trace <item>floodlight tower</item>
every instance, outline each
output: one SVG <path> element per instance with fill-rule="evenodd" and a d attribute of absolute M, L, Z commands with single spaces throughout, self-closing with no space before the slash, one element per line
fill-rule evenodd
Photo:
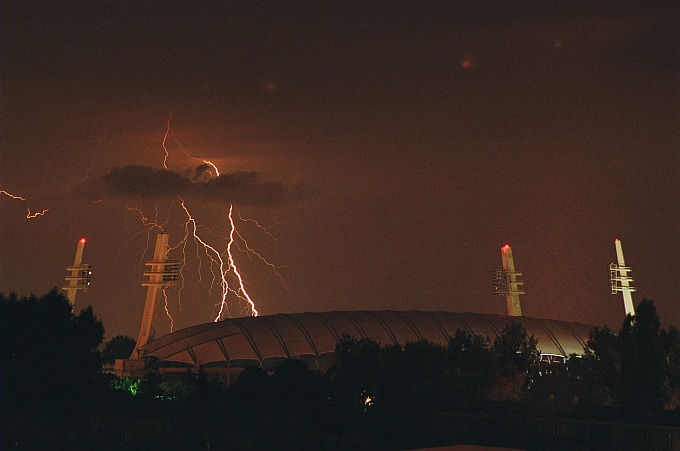
<path fill-rule="evenodd" d="M 175 260 L 167 260 L 168 242 L 169 236 L 165 230 L 157 235 L 153 260 L 146 262 L 146 266 L 150 266 L 150 271 L 144 272 L 144 276 L 149 278 L 141 284 L 147 287 L 147 293 L 141 326 L 135 349 L 130 358 L 135 359 L 143 357 L 143 348 L 150 340 L 153 316 L 157 296 L 159 288 L 164 289 L 169 286 L 175 285 L 178 279 L 179 267 L 179 262 Z"/>
<path fill-rule="evenodd" d="M 525 291 L 519 289 L 520 286 L 524 285 L 523 282 L 518 281 L 518 277 L 522 276 L 522 273 L 515 271 L 514 262 L 510 245 L 506 244 L 501 249 L 503 269 L 495 270 L 493 274 L 493 291 L 495 295 L 501 295 L 506 297 L 508 313 L 509 316 L 522 316 L 519 294 L 525 294 Z"/>
<path fill-rule="evenodd" d="M 617 238 L 615 242 L 618 263 L 613 263 L 609 265 L 610 277 L 611 293 L 614 294 L 621 292 L 623 296 L 624 304 L 626 315 L 635 316 L 634 307 L 631 293 L 637 290 L 632 286 L 633 278 L 628 274 L 631 272 L 631 268 L 626 266 L 625 265 L 621 241 Z"/>
<path fill-rule="evenodd" d="M 71 307 L 75 304 L 76 295 L 78 291 L 86 291 L 91 281 L 91 265 L 82 263 L 84 246 L 87 239 L 81 238 L 78 242 L 74 261 L 73 265 L 66 268 L 67 271 L 70 271 L 70 276 L 65 277 L 65 279 L 69 284 L 64 286 L 61 288 L 66 291 Z"/>

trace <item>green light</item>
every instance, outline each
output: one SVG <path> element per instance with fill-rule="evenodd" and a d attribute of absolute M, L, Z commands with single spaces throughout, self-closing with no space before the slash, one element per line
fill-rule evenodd
<path fill-rule="evenodd" d="M 117 390 L 122 390 L 129 391 L 132 396 L 136 396 L 138 394 L 139 388 L 141 381 L 140 379 L 132 379 L 127 376 L 123 378 L 112 382 L 112 387 Z"/>

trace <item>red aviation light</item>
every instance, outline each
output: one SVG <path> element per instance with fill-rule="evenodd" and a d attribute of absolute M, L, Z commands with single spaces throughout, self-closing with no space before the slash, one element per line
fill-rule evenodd
<path fill-rule="evenodd" d="M 505 251 L 507 251 L 510 247 L 510 245 L 509 244 L 505 244 L 502 249 Z"/>
<path fill-rule="evenodd" d="M 81 238 L 80 241 L 80 243 L 85 244 L 86 240 L 85 238 Z"/>

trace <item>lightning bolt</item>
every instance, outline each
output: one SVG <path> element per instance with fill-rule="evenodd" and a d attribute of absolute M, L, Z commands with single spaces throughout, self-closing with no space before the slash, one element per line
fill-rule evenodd
<path fill-rule="evenodd" d="M 170 331 L 172 334 L 174 327 L 174 319 L 169 310 L 169 301 L 168 296 L 166 291 L 168 287 L 163 287 L 162 294 L 163 292 L 164 302 L 164 309 L 170 321 Z"/>
<path fill-rule="evenodd" d="M 26 217 L 27 219 L 31 219 L 35 218 L 39 216 L 44 216 L 48 212 L 51 207 L 49 207 L 41 211 L 31 212 L 31 208 L 27 208 L 27 212 Z M 11 193 L 5 190 L 0 190 L 0 194 L 4 194 L 14 200 L 25 201 L 27 200 L 24 197 L 17 195 Z"/>
<path fill-rule="evenodd" d="M 238 236 L 248 249 L 273 269 L 281 281 L 282 279 L 275 266 L 268 262 L 262 256 L 251 249 L 236 229 L 233 217 L 233 205 L 230 204 L 228 219 L 230 225 L 229 240 L 226 251 L 228 264 L 225 263 L 220 252 L 205 242 L 198 234 L 198 226 L 188 209 L 184 200 L 180 198 L 181 205 L 188 219 L 185 225 L 185 236 L 183 240 L 183 252 L 186 259 L 185 247 L 187 240 L 190 235 L 200 244 L 211 261 L 210 270 L 213 276 L 213 285 L 218 279 L 221 290 L 221 300 L 219 304 L 219 311 L 214 321 L 218 321 L 223 318 L 225 314 L 229 316 L 229 307 L 227 301 L 227 297 L 230 292 L 247 304 L 244 313 L 249 311 L 252 316 L 257 316 L 258 312 L 252 299 L 246 290 L 243 278 L 236 264 L 232 251 L 232 247 L 235 243 L 235 236 Z M 216 178 L 220 176 L 220 171 L 214 163 L 206 159 L 194 157 L 184 148 L 179 140 L 171 129 L 172 113 L 166 123 L 166 130 L 162 143 L 165 155 L 164 162 L 164 168 L 168 171 L 167 162 L 169 155 L 167 144 L 168 135 L 172 138 L 179 148 L 192 160 L 200 160 L 214 170 Z M 231 288 L 227 279 L 228 273 L 232 273 L 236 281 L 237 288 Z M 213 270 L 214 266 L 219 266 L 219 277 Z M 201 260 L 199 257 L 199 265 Z"/>
<path fill-rule="evenodd" d="M 275 265 L 267 260 L 265 257 L 255 250 L 250 247 L 247 241 L 234 226 L 230 208 L 230 213 L 229 218 L 232 225 L 232 233 L 235 233 L 243 244 L 245 251 L 250 255 L 254 255 L 263 263 L 268 266 L 277 277 L 282 285 L 286 290 L 288 289 L 284 281 L 282 276 L 277 270 L 285 268 L 288 266 Z M 253 223 L 254 225 L 266 235 L 273 240 L 276 241 L 276 237 L 270 232 L 268 227 L 261 226 L 258 221 L 248 218 L 243 218 L 238 210 L 235 210 L 240 221 Z"/>
<path fill-rule="evenodd" d="M 31 212 L 30 208 L 27 208 L 27 213 L 26 218 L 30 219 L 45 215 L 49 210 L 49 206 L 48 208 L 38 212 L 31 213 Z"/>
<path fill-rule="evenodd" d="M 183 238 L 175 245 L 169 248 L 168 253 L 175 249 L 181 249 L 183 257 L 180 272 L 182 281 L 178 296 L 181 308 L 181 291 L 184 286 L 184 276 L 183 272 L 187 257 L 187 244 L 192 239 L 196 244 L 196 252 L 199 265 L 199 282 L 201 278 L 202 256 L 207 257 L 210 261 L 209 270 L 213 276 L 209 291 L 216 285 L 220 287 L 219 302 L 213 307 L 218 311 L 213 321 L 218 321 L 225 317 L 231 316 L 229 296 L 233 295 L 245 304 L 241 314 L 249 314 L 256 317 L 259 313 L 254 302 L 246 288 L 243 276 L 237 265 L 234 252 L 238 247 L 237 239 L 246 244 L 247 249 L 264 261 L 266 261 L 260 254 L 251 249 L 236 228 L 233 204 L 229 207 L 228 220 L 230 227 L 226 249 L 224 256 L 215 246 L 210 244 L 201 236 L 200 231 L 204 227 L 198 223 L 190 211 L 185 200 L 179 197 L 179 202 L 185 217 Z M 147 249 L 151 231 L 158 229 L 164 230 L 166 222 L 160 223 L 158 219 L 158 204 L 156 204 L 156 210 L 154 219 L 150 219 L 140 208 L 128 206 L 127 209 L 138 213 L 147 233 Z M 165 312 L 170 321 L 171 333 L 174 327 L 174 319 L 169 308 L 169 298 L 164 288 L 163 292 L 165 301 L 164 306 Z M 271 268 L 277 268 L 269 263 Z"/>
<path fill-rule="evenodd" d="M 232 211 L 234 206 L 230 203 L 229 216 L 229 220 L 231 227 L 229 238 L 229 242 L 227 246 L 227 252 L 230 264 L 231 267 L 238 280 L 238 290 L 237 294 L 241 299 L 245 299 L 249 305 L 252 316 L 258 316 L 258 312 L 255 307 L 255 305 L 245 289 L 242 277 L 236 266 L 233 256 L 231 247 L 234 242 L 234 236 L 236 232 L 236 228 L 233 219 Z M 221 318 L 221 310 L 219 316 L 214 320 L 217 321 Z"/>
<path fill-rule="evenodd" d="M 164 150 L 165 154 L 163 162 L 163 166 L 165 170 L 168 170 L 167 163 L 167 159 L 169 158 L 169 154 L 168 150 L 166 146 L 167 139 L 169 135 L 171 130 L 171 126 L 172 114 L 170 114 L 167 120 L 167 125 L 165 134 L 162 141 L 162 146 Z"/>
<path fill-rule="evenodd" d="M 0 194 L 4 194 L 11 198 L 16 200 L 25 201 L 26 199 L 20 196 L 12 194 L 7 191 L 3 190 L 0 190 Z"/>
<path fill-rule="evenodd" d="M 157 228 L 162 230 L 164 227 L 163 225 L 156 222 L 158 217 L 158 202 L 156 205 L 156 215 L 154 220 L 149 220 L 141 209 L 134 207 L 127 206 L 128 211 L 135 211 L 139 213 L 141 217 L 142 224 L 150 230 Z"/>
<path fill-rule="evenodd" d="M 105 129 L 102 137 L 97 142 L 97 146 L 95 150 L 90 157 L 90 163 L 88 167 L 84 178 L 85 180 L 89 179 L 92 169 L 94 166 L 95 160 L 96 155 L 100 152 L 102 144 L 106 139 L 108 134 L 108 129 Z"/>
<path fill-rule="evenodd" d="M 52 156 L 46 164 L 43 173 L 43 185 L 47 184 L 47 179 L 49 171 L 55 159 L 62 155 L 66 149 L 77 144 L 86 145 L 97 142 L 96 148 L 95 148 L 90 155 L 90 159 L 89 164 L 85 171 L 85 175 L 82 180 L 89 179 L 96 160 L 97 155 L 101 150 L 101 146 L 108 136 L 109 128 L 105 127 L 101 138 L 97 139 L 77 140 L 78 139 L 71 140 L 63 144 L 61 147 L 57 148 Z"/>
<path fill-rule="evenodd" d="M 159 220 L 159 202 L 155 207 L 155 215 L 148 216 L 139 206 L 127 206 L 128 211 L 137 213 L 145 230 L 137 233 L 147 233 L 147 246 L 144 253 L 146 256 L 153 231 L 164 230 L 176 220 L 170 221 L 171 211 L 176 206 L 181 206 L 183 230 L 181 239 L 175 244 L 168 247 L 168 255 L 176 250 L 182 254 L 179 272 L 181 283 L 177 295 L 180 311 L 182 310 L 182 291 L 185 287 L 187 265 L 190 251 L 187 247 L 193 242 L 198 268 L 197 283 L 201 283 L 209 270 L 213 280 L 205 280 L 211 297 L 218 296 L 218 301 L 213 304 L 211 316 L 215 322 L 231 316 L 231 312 L 238 303 L 240 314 L 259 315 L 255 303 L 246 286 L 246 279 L 239 265 L 237 252 L 242 252 L 260 261 L 275 273 L 285 288 L 282 277 L 278 270 L 284 267 L 273 264 L 251 246 L 237 226 L 238 221 L 251 224 L 272 240 L 276 240 L 269 227 L 264 226 L 254 219 L 244 218 L 233 204 L 229 205 L 228 213 L 220 225 L 210 228 L 202 225 L 194 215 L 188 201 L 178 196 L 168 209 L 166 220 Z M 184 153 L 189 159 L 210 166 L 205 173 L 210 178 L 220 176 L 220 171 L 216 164 L 206 159 L 193 156 L 184 148 L 172 129 L 172 113 L 167 118 L 161 145 L 164 154 L 163 168 L 168 171 L 172 148 L 171 143 Z M 170 332 L 173 331 L 175 321 L 171 312 L 168 294 L 163 288 L 165 302 L 164 309 L 170 321 Z M 212 244 L 213 237 L 225 241 L 224 247 Z M 215 227 L 221 229 L 228 228 L 228 233 L 223 235 L 215 231 Z"/>
<path fill-rule="evenodd" d="M 139 265 L 141 269 L 144 263 L 143 260 L 148 250 L 150 243 L 151 233 L 154 229 L 165 230 L 164 224 L 169 222 L 170 209 L 172 208 L 172 205 L 168 211 L 168 217 L 163 224 L 158 223 L 159 210 L 158 212 L 159 203 L 156 203 L 155 208 L 155 216 L 154 220 L 150 220 L 140 208 L 136 207 L 127 206 L 128 211 L 136 211 L 141 217 L 142 224 L 146 229 L 147 237 L 146 246 Z M 164 307 L 165 312 L 170 321 L 170 332 L 173 332 L 174 326 L 174 319 L 169 309 L 169 298 L 167 292 L 167 287 L 163 287 Z M 166 254 L 173 250 L 173 248 L 169 248 Z M 180 288 L 180 292 L 183 287 L 183 276 L 182 278 L 182 285 Z M 186 260 L 182 260 L 183 263 Z"/>
<path fill-rule="evenodd" d="M 213 276 L 213 285 L 217 277 L 213 269 L 213 265 L 218 266 L 220 275 L 221 299 L 219 306 L 219 312 L 215 320 L 216 321 L 222 318 L 222 315 L 229 312 L 228 308 L 227 297 L 230 290 L 229 284 L 227 280 L 228 268 L 223 259 L 220 252 L 206 242 L 198 235 L 197 231 L 198 225 L 187 208 L 183 199 L 179 200 L 188 220 L 185 224 L 185 230 L 187 238 L 191 234 L 195 240 L 203 246 L 206 255 L 211 261 L 210 269 Z"/>
<path fill-rule="evenodd" d="M 170 131 L 171 136 L 177 145 L 184 153 L 187 157 L 193 160 L 199 160 L 208 165 L 215 171 L 215 176 L 218 177 L 220 176 L 220 172 L 216 165 L 212 162 L 203 158 L 195 157 L 190 154 L 183 146 L 179 140 L 175 136 L 174 132 Z M 163 146 L 166 151 L 166 155 L 168 150 L 165 148 L 165 139 Z M 170 122 L 168 120 L 168 127 L 170 126 Z M 166 139 L 167 137 L 167 131 L 166 133 Z"/>
<path fill-rule="evenodd" d="M 233 246 L 236 242 L 235 236 L 240 236 L 237 232 L 233 217 L 233 205 L 230 205 L 228 217 L 230 226 L 229 240 L 226 249 L 227 262 L 216 248 L 207 243 L 199 236 L 198 231 L 199 226 L 187 208 L 184 200 L 180 198 L 182 207 L 186 215 L 187 219 L 185 226 L 186 238 L 190 236 L 203 247 L 205 254 L 211 261 L 210 270 L 213 276 L 213 285 L 217 279 L 221 289 L 221 299 L 219 303 L 219 310 L 214 320 L 216 322 L 230 315 L 229 305 L 227 300 L 229 293 L 233 293 L 237 298 L 245 302 L 246 306 L 242 313 L 248 313 L 252 316 L 258 316 L 259 312 L 257 310 L 254 302 L 246 290 L 242 275 L 237 266 L 233 252 Z M 230 273 L 235 280 L 236 287 L 233 289 L 228 280 Z M 213 269 L 214 265 L 218 267 L 219 276 Z"/>
<path fill-rule="evenodd" d="M 214 169 L 216 173 L 216 177 L 219 177 L 220 175 L 220 173 L 216 165 L 213 163 L 207 160 L 203 159 L 203 162 L 206 164 L 210 165 Z"/>
<path fill-rule="evenodd" d="M 144 212 L 140 208 L 136 207 L 127 206 L 128 211 L 136 211 L 141 216 L 141 220 L 142 224 L 146 229 L 146 245 L 143 253 L 140 259 L 140 262 L 138 267 L 141 271 L 144 266 L 144 257 L 149 249 L 151 237 L 151 232 L 155 229 L 164 230 L 164 225 L 158 223 L 158 209 L 159 203 L 156 203 L 155 208 L 155 219 L 153 220 L 148 219 Z M 139 234 L 144 233 L 144 231 L 139 231 L 135 235 Z M 134 237 L 134 236 L 126 243 L 129 244 Z"/>
<path fill-rule="evenodd" d="M 273 240 L 277 240 L 276 239 L 273 234 L 269 231 L 272 226 L 273 228 L 273 225 L 269 227 L 266 227 L 260 224 L 257 220 L 249 218 L 243 218 L 238 210 L 237 213 L 239 217 L 238 219 L 243 222 L 248 222 L 253 224 L 270 238 Z"/>

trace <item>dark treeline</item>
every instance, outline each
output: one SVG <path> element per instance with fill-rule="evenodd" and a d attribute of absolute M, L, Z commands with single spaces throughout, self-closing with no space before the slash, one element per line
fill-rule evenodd
<path fill-rule="evenodd" d="M 540 344 L 517 323 L 509 323 L 495 340 L 458 331 L 445 346 L 423 341 L 383 347 L 373 340 L 344 336 L 337 345 L 335 361 L 326 373 L 313 370 L 300 360 L 287 359 L 270 375 L 255 365 L 245 369 L 230 388 L 210 379 L 201 371 L 169 379 L 153 372 L 143 380 L 121 379 L 101 372 L 102 363 L 130 355 L 134 340 L 118 336 L 103 345 L 104 327 L 89 308 L 75 314 L 65 298 L 55 290 L 42 297 L 0 296 L 3 447 L 147 449 L 159 446 L 176 449 L 335 449 L 358 448 L 404 449 L 466 442 L 499 446 L 531 445 L 513 439 L 512 431 L 484 428 L 472 434 L 476 423 L 517 418 L 554 418 L 659 424 L 680 424 L 680 335 L 674 327 L 662 330 L 652 301 L 643 301 L 617 334 L 607 329 L 593 329 L 584 357 L 572 357 L 564 364 L 539 362 Z"/>

